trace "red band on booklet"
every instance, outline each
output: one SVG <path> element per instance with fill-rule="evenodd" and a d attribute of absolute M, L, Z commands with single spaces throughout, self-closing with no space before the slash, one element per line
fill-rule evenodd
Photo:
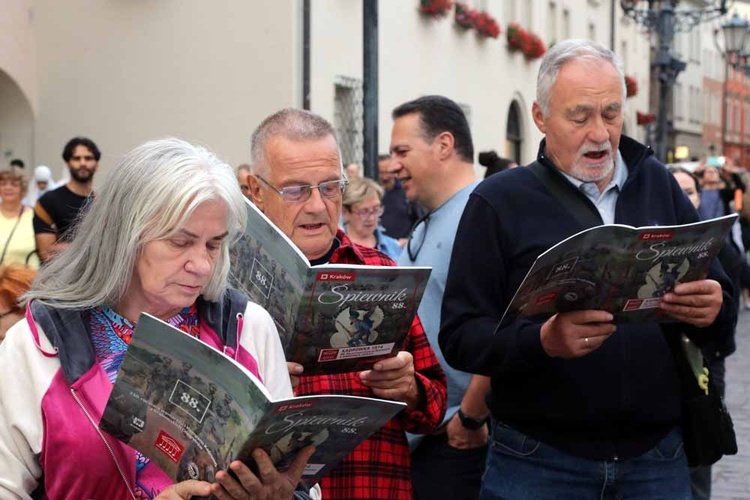
<path fill-rule="evenodd" d="M 652 232 L 645 232 L 640 235 L 640 240 L 668 240 L 672 238 L 674 234 L 674 231 L 656 231 Z"/>
<path fill-rule="evenodd" d="M 317 274 L 317 281 L 342 281 L 349 282 L 354 281 L 356 276 L 355 273 L 345 272 L 322 272 Z"/>

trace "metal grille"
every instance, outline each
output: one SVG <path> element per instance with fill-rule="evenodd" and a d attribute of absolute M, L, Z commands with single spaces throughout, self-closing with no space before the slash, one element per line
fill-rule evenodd
<path fill-rule="evenodd" d="M 361 166 L 363 162 L 363 144 L 364 140 L 363 131 L 363 87 L 362 80 L 349 77 L 337 76 L 335 82 L 334 123 L 339 145 L 341 149 L 343 164 L 355 163 Z"/>

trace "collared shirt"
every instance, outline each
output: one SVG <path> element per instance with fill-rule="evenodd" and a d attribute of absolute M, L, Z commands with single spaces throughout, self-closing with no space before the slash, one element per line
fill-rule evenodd
<path fill-rule="evenodd" d="M 616 202 L 620 192 L 628 176 L 628 170 L 620 152 L 618 150 L 613 177 L 601 192 L 595 182 L 584 182 L 560 170 L 564 177 L 581 191 L 593 202 L 600 214 L 604 224 L 614 224 Z"/>
<path fill-rule="evenodd" d="M 422 404 L 414 409 L 405 409 L 359 446 L 319 482 L 325 499 L 365 499 L 369 500 L 390 499 L 411 500 L 413 495 L 410 471 L 410 452 L 405 432 L 430 434 L 438 427 L 445 413 L 447 393 L 445 375 L 424 331 L 420 319 L 416 315 L 402 349 L 412 354 L 416 381 L 423 396 Z M 316 394 L 343 394 L 368 397 L 374 397 L 373 390 L 361 383 L 358 372 L 302 376 L 299 385 L 294 391 L 297 396 Z M 343 232 L 339 231 L 337 235 L 341 245 L 331 254 L 330 263 L 394 266 L 394 262 L 376 249 L 353 244 Z"/>
<path fill-rule="evenodd" d="M 458 191 L 441 205 L 431 212 L 428 220 L 417 225 L 413 231 L 411 244 L 412 255 L 405 248 L 398 261 L 399 266 L 431 266 L 432 271 L 419 306 L 418 314 L 422 322 L 428 339 L 433 346 L 445 372 L 448 384 L 448 403 L 444 423 L 448 421 L 457 412 L 472 375 L 453 368 L 446 362 L 438 343 L 438 336 L 440 328 L 441 307 L 443 299 L 452 250 L 460 218 L 469 197 L 479 183 L 475 181 Z M 410 443 L 413 449 L 420 443 L 423 435 L 408 435 Z"/>

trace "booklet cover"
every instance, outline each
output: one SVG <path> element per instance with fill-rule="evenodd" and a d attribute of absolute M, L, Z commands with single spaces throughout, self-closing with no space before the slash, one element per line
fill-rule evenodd
<path fill-rule="evenodd" d="M 518 289 L 501 322 L 510 316 L 524 317 L 534 315 L 586 309 L 606 310 L 614 314 L 616 322 L 675 321 L 658 308 L 661 297 L 680 283 L 705 279 L 712 261 L 718 253 L 738 215 L 735 214 L 685 225 L 671 226 L 632 227 L 618 224 L 597 226 L 580 232 L 556 244 L 538 257 Z"/>
<path fill-rule="evenodd" d="M 299 397 L 274 402 L 260 381 L 237 362 L 197 339 L 147 314 L 141 314 L 100 423 L 100 428 L 128 444 L 156 463 L 176 482 L 188 479 L 213 481 L 216 471 L 224 469 L 235 459 L 241 460 L 253 470 L 258 470 L 250 452 L 259 447 L 266 450 L 279 471 L 288 468 L 298 451 L 312 443 L 316 448 L 301 479 L 314 481 L 332 468 L 356 447 L 406 406 L 402 403 L 362 397 L 337 395 Z"/>
<path fill-rule="evenodd" d="M 377 359 L 394 355 L 401 349 L 417 310 L 431 271 L 430 267 L 397 267 L 329 264 L 312 267 L 299 248 L 248 200 L 248 220 L 245 233 L 230 251 L 232 283 L 269 312 L 276 323 L 288 361 L 294 361 L 305 366 L 305 374 L 338 373 L 370 369 Z"/>

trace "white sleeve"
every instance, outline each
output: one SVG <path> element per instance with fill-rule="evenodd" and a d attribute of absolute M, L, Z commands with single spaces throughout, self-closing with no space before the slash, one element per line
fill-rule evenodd
<path fill-rule="evenodd" d="M 274 400 L 288 399 L 294 397 L 284 353 L 275 323 L 267 311 L 257 304 L 248 301 L 243 322 L 243 328 L 240 343 L 249 353 L 253 355 L 258 363 L 259 372 L 263 379 L 264 384 Z"/>
<path fill-rule="evenodd" d="M 59 367 L 58 359 L 43 356 L 36 347 L 25 318 L 10 329 L 0 347 L 0 366 L 3 372 L 0 378 L 0 498 L 16 498 L 29 499 L 43 474 L 37 458 L 41 451 L 43 436 L 42 400 Z M 40 331 L 40 340 L 46 348 L 52 349 L 47 339 Z"/>

